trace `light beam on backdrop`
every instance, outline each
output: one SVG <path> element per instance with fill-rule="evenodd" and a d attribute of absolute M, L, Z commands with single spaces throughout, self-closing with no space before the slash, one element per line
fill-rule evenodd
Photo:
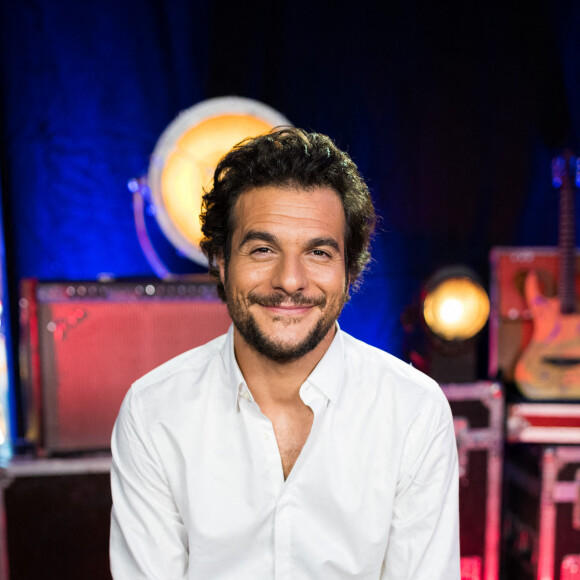
<path fill-rule="evenodd" d="M 138 236 L 143 250 L 152 268 L 160 278 L 168 278 L 172 274 L 155 251 L 146 227 L 144 215 L 146 206 L 150 205 L 154 216 L 164 235 L 180 254 L 200 265 L 207 266 L 207 261 L 199 246 L 202 236 L 199 217 L 203 192 L 210 186 L 215 168 L 222 156 L 243 139 L 266 133 L 278 126 L 291 126 L 290 122 L 280 113 L 268 106 L 252 99 L 231 96 L 210 99 L 197 104 L 179 114 L 162 133 L 153 151 L 146 179 L 131 180 L 128 185 L 134 196 L 134 212 Z"/>

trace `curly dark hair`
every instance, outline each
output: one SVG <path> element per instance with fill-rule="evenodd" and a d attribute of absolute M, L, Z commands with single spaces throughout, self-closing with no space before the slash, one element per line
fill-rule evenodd
<path fill-rule="evenodd" d="M 345 266 L 351 284 L 355 289 L 360 283 L 361 274 L 370 260 L 369 244 L 376 224 L 376 216 L 368 188 L 348 154 L 340 150 L 327 135 L 310 133 L 298 128 L 282 128 L 261 136 L 246 139 L 238 144 L 223 157 L 215 170 L 212 189 L 204 193 L 200 218 L 204 237 L 200 245 L 208 260 L 210 273 L 218 282 L 218 294 L 225 302 L 225 290 L 220 280 L 216 261 L 223 256 L 228 264 L 231 248 L 231 239 L 234 228 L 233 209 L 240 195 L 250 189 L 268 186 L 285 187 L 294 187 L 306 190 L 319 187 L 329 187 L 339 195 L 345 212 L 346 230 L 345 236 L 346 262 Z"/>

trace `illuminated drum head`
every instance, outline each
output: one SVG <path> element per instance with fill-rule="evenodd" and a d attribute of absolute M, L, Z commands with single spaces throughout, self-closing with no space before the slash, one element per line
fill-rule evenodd
<path fill-rule="evenodd" d="M 179 251 L 197 263 L 207 266 L 207 261 L 199 247 L 202 236 L 199 218 L 204 190 L 210 188 L 215 168 L 221 158 L 236 144 L 246 138 L 266 133 L 278 126 L 291 126 L 290 122 L 282 115 L 273 109 L 257 101 L 239 97 L 223 97 L 204 101 L 182 112 L 164 131 L 156 144 L 149 167 L 148 180 L 156 210 L 155 216 L 165 236 Z"/>

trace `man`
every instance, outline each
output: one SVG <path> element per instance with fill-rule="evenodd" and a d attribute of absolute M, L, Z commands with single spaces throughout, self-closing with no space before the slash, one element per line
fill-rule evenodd
<path fill-rule="evenodd" d="M 215 171 L 213 188 L 204 197 L 202 246 L 234 323 L 228 334 L 168 362 L 135 383 L 124 401 L 113 435 L 111 566 L 116 580 L 159 579 L 263 580 L 278 579 L 452 580 L 459 579 L 457 475 L 457 459 L 452 418 L 445 396 L 433 381 L 402 362 L 341 332 L 336 321 L 369 258 L 369 242 L 376 220 L 369 192 L 351 159 L 324 136 L 290 128 L 242 142 L 223 158 Z"/>

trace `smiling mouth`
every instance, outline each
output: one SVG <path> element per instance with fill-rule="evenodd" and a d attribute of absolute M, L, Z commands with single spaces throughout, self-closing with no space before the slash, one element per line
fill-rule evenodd
<path fill-rule="evenodd" d="M 302 293 L 297 293 L 291 296 L 279 294 L 262 295 L 251 291 L 248 297 L 249 306 L 256 304 L 269 311 L 275 313 L 288 316 L 289 315 L 298 316 L 307 312 L 314 307 L 319 307 L 324 308 L 326 301 L 325 296 L 311 297 L 305 297 Z"/>
<path fill-rule="evenodd" d="M 314 305 L 295 305 L 289 304 L 291 305 L 276 305 L 278 306 L 260 305 L 264 308 L 270 312 L 279 316 L 286 316 L 297 317 L 302 315 L 309 311 Z"/>

